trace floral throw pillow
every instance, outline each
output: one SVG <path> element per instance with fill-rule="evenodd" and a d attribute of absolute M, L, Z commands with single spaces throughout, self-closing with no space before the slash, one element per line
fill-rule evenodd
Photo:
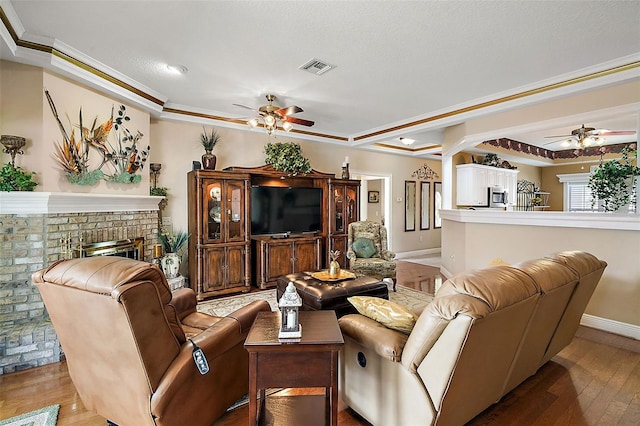
<path fill-rule="evenodd" d="M 376 254 L 376 249 L 372 240 L 365 238 L 358 238 L 352 243 L 352 247 L 357 257 L 362 258 L 369 258 Z"/>

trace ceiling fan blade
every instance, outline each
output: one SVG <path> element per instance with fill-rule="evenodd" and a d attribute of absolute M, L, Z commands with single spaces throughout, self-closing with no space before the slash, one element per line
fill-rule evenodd
<path fill-rule="evenodd" d="M 604 131 L 597 134 L 600 136 L 605 136 L 603 137 L 610 136 L 614 136 L 633 135 L 637 133 L 634 131 Z"/>
<path fill-rule="evenodd" d="M 295 106 L 286 107 L 275 111 L 275 113 L 281 116 L 288 116 L 296 113 L 303 112 L 303 109 L 299 107 L 294 105 Z"/>
<path fill-rule="evenodd" d="M 575 136 L 570 134 L 568 135 L 559 135 L 549 136 L 545 136 L 545 138 L 565 138 Z"/>
<path fill-rule="evenodd" d="M 249 107 L 244 105 L 239 104 L 235 104 L 235 103 L 232 105 L 247 109 L 257 112 L 260 112 L 254 108 Z"/>
<path fill-rule="evenodd" d="M 287 116 L 283 116 L 285 117 L 282 117 L 282 121 L 283 121 L 306 126 L 312 126 L 316 123 L 313 121 L 311 121 L 303 119 Z"/>

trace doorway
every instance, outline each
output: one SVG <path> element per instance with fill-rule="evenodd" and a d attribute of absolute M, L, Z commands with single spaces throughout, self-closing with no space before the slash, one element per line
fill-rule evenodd
<path fill-rule="evenodd" d="M 382 174 L 374 172 L 355 170 L 351 170 L 351 178 L 361 180 L 360 207 L 360 220 L 368 220 L 381 223 L 386 227 L 387 231 L 389 250 L 393 251 L 392 242 L 392 227 L 388 225 L 392 222 L 392 211 L 391 207 L 392 195 L 392 186 L 391 175 Z M 373 197 L 370 202 L 370 195 Z"/>

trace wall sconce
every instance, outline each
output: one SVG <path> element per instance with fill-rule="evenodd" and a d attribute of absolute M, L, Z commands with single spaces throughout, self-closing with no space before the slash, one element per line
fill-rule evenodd
<path fill-rule="evenodd" d="M 15 169 L 15 158 L 16 154 L 24 154 L 24 151 L 22 149 L 26 143 L 26 139 L 22 137 L 9 135 L 2 135 L 0 138 L 0 142 L 4 147 L 4 152 L 11 155 L 11 164 Z"/>
<path fill-rule="evenodd" d="M 279 302 L 279 306 L 281 313 L 281 325 L 278 338 L 281 339 L 301 338 L 302 328 L 299 322 L 299 309 L 302 305 L 302 301 L 297 291 L 293 282 L 289 282 L 283 295 Z"/>
<path fill-rule="evenodd" d="M 150 163 L 150 170 L 152 175 L 153 181 L 153 189 L 157 189 L 157 178 L 162 166 L 161 163 Z"/>

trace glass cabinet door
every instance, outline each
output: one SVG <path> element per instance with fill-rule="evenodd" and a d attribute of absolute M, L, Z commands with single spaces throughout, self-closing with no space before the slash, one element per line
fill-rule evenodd
<path fill-rule="evenodd" d="M 205 210 L 203 215 L 207 218 L 206 223 L 205 238 L 206 242 L 219 241 L 222 239 L 222 211 L 223 207 L 222 202 L 222 182 L 207 180 L 203 186 L 205 192 L 204 197 L 205 202 L 203 206 Z"/>
<path fill-rule="evenodd" d="M 353 186 L 346 186 L 346 215 L 347 219 L 346 222 L 346 226 L 352 222 L 357 221 L 358 215 L 358 210 L 357 199 L 358 188 Z"/>
<path fill-rule="evenodd" d="M 245 233 L 244 212 L 244 201 L 243 182 L 227 181 L 226 184 L 226 210 L 228 227 L 227 228 L 227 237 L 228 241 L 240 240 L 241 242 L 244 238 Z"/>
<path fill-rule="evenodd" d="M 344 207 L 344 195 L 345 187 L 342 185 L 338 185 L 334 187 L 333 195 L 333 199 L 335 216 L 335 220 L 333 232 L 336 233 L 340 233 L 345 232 Z"/>

